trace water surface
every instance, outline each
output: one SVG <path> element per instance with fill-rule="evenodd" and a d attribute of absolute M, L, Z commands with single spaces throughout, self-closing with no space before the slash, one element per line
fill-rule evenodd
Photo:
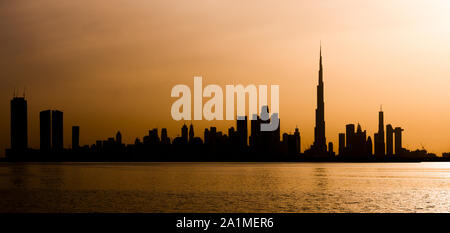
<path fill-rule="evenodd" d="M 17 163 L 0 163 L 0 212 L 450 212 L 450 163 L 438 163 L 433 163 L 238 163 Z"/>

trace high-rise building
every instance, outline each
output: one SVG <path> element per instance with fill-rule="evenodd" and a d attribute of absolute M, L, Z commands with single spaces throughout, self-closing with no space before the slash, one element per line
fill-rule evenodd
<path fill-rule="evenodd" d="M 182 126 L 181 133 L 181 137 L 184 143 L 187 143 L 188 141 L 188 128 L 185 124 Z"/>
<path fill-rule="evenodd" d="M 158 130 L 159 129 L 155 128 L 151 130 L 149 130 L 148 140 L 147 138 L 147 144 L 153 144 L 151 145 L 159 144 L 160 142 L 160 140 L 158 134 Z"/>
<path fill-rule="evenodd" d="M 319 70 L 318 74 L 319 78 L 317 89 L 317 106 L 315 114 L 316 114 L 314 134 L 315 138 L 313 145 L 312 152 L 315 154 L 326 154 L 327 150 L 326 140 L 325 133 L 324 107 L 324 93 L 323 72 L 321 48 L 320 46 L 320 53 Z"/>
<path fill-rule="evenodd" d="M 348 154 L 353 154 L 354 150 L 355 132 L 355 125 L 353 124 L 347 124 L 346 127 L 346 148 L 345 153 Z"/>
<path fill-rule="evenodd" d="M 247 146 L 248 144 L 248 129 L 247 120 L 248 120 L 247 116 L 238 116 L 237 119 L 237 123 L 236 128 L 239 139 L 239 143 L 244 146 Z M 231 136 L 230 134 L 229 136 Z"/>
<path fill-rule="evenodd" d="M 52 135 L 51 134 L 53 150 L 59 151 L 58 150 L 63 150 L 63 112 L 57 110 L 53 110 L 51 118 L 52 118 L 52 125 L 51 129 Z"/>
<path fill-rule="evenodd" d="M 328 144 L 328 151 L 331 157 L 334 157 L 335 156 L 334 147 L 333 149 L 333 144 L 334 143 L 330 142 Z"/>
<path fill-rule="evenodd" d="M 170 139 L 168 137 L 167 130 L 166 128 L 162 128 L 161 133 L 161 143 L 164 144 L 170 144 Z"/>
<path fill-rule="evenodd" d="M 78 149 L 80 146 L 79 142 L 80 132 L 80 127 L 78 126 L 72 126 L 72 149 Z"/>
<path fill-rule="evenodd" d="M 298 128 L 296 126 L 294 134 L 295 141 L 296 147 L 295 153 L 296 152 L 298 155 L 301 151 L 301 138 L 300 133 Z"/>
<path fill-rule="evenodd" d="M 385 138 L 384 131 L 384 115 L 382 109 L 381 109 L 379 113 L 379 127 L 378 132 L 375 136 L 375 155 L 378 157 L 384 157 L 385 155 L 385 143 L 384 136 Z"/>
<path fill-rule="evenodd" d="M 395 155 L 398 156 L 402 154 L 403 153 L 402 142 L 402 133 L 403 129 L 401 127 L 397 127 L 394 129 L 395 139 Z"/>
<path fill-rule="evenodd" d="M 209 138 L 210 140 L 210 134 L 209 129 L 205 128 L 204 133 L 204 142 L 205 144 L 209 144 L 210 143 Z"/>
<path fill-rule="evenodd" d="M 192 143 L 194 139 L 195 135 L 194 134 L 194 129 L 192 124 L 190 124 L 189 131 L 189 142 Z"/>
<path fill-rule="evenodd" d="M 119 130 L 116 134 L 116 139 L 115 141 L 118 145 L 122 145 L 122 135 L 120 131 Z"/>
<path fill-rule="evenodd" d="M 370 156 L 374 155 L 372 154 L 373 152 L 373 146 L 371 137 L 369 136 L 366 142 L 366 153 Z"/>
<path fill-rule="evenodd" d="M 259 114 L 253 114 L 253 115 L 250 121 L 251 131 L 250 137 L 249 138 L 249 142 L 250 146 L 254 152 L 257 149 L 260 143 L 260 139 L 261 129 L 260 131 L 261 125 L 261 120 L 258 115 Z"/>
<path fill-rule="evenodd" d="M 393 146 L 394 146 L 393 142 L 393 138 L 394 130 L 391 124 L 388 124 L 386 127 L 386 152 L 387 156 L 392 156 L 393 154 Z"/>
<path fill-rule="evenodd" d="M 22 151 L 27 149 L 28 147 L 27 112 L 27 102 L 24 97 L 14 97 L 11 101 L 11 130 L 11 147 L 12 151 Z"/>
<path fill-rule="evenodd" d="M 345 152 L 345 134 L 343 133 L 339 133 L 339 156 L 343 156 Z"/>
<path fill-rule="evenodd" d="M 51 112 L 50 110 L 40 111 L 40 150 L 44 152 L 47 152 L 51 150 Z"/>

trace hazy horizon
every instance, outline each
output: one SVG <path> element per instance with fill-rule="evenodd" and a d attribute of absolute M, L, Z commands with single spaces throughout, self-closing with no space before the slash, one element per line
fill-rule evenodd
<path fill-rule="evenodd" d="M 297 125 L 301 131 L 302 151 L 312 144 L 314 136 L 314 118 L 320 40 L 322 44 L 324 72 L 326 138 L 338 148 L 338 133 L 345 132 L 346 123 L 360 124 L 371 138 L 378 129 L 378 112 L 382 104 L 386 124 L 404 128 L 403 146 L 408 149 L 425 149 L 439 155 L 450 150 L 450 64 L 450 14 L 450 2 L 417 0 L 409 1 L 359 1 L 355 0 L 335 1 L 192 1 L 186 2 L 169 0 L 139 1 L 112 0 L 107 3 L 98 0 L 61 2 L 56 0 L 28 1 L 0 1 L 0 62 L 1 66 L 0 105 L 0 156 L 10 145 L 10 103 L 15 87 L 21 95 L 25 86 L 28 103 L 29 147 L 39 148 L 39 111 L 53 109 L 64 110 L 64 147 L 71 147 L 71 125 L 80 125 L 80 145 L 93 144 L 96 140 L 114 136 L 117 131 L 121 131 L 125 143 L 133 143 L 136 137 L 142 138 L 149 129 L 167 127 L 170 138 L 179 135 L 183 123 L 172 120 L 169 109 L 176 98 L 169 97 L 172 86 L 183 83 L 193 88 L 193 76 L 203 76 L 203 85 L 217 84 L 223 87 L 228 84 L 280 84 L 280 108 L 281 132 L 292 132 Z M 196 135 L 203 137 L 204 128 L 214 125 L 224 132 L 236 121 L 193 121 Z"/>

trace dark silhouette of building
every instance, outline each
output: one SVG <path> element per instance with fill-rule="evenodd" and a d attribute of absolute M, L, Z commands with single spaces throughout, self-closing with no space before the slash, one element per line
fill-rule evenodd
<path fill-rule="evenodd" d="M 356 132 L 355 131 L 355 124 L 346 124 L 346 135 L 340 134 L 339 137 L 340 148 L 343 147 L 344 145 L 344 141 L 346 138 L 346 144 L 345 149 L 342 150 L 340 149 L 340 154 L 342 158 L 351 159 L 356 159 L 360 160 L 364 159 L 368 159 L 372 153 L 372 142 L 370 136 L 367 140 L 367 130 L 362 131 L 362 128 L 360 124 L 358 124 Z"/>
<path fill-rule="evenodd" d="M 379 158 L 383 158 L 385 155 L 385 145 L 384 136 L 385 138 L 384 131 L 384 114 L 382 110 L 383 109 L 380 109 L 379 116 L 379 125 L 378 134 L 377 132 L 374 136 L 375 142 L 375 155 Z"/>
<path fill-rule="evenodd" d="M 353 124 L 347 124 L 346 127 L 346 146 L 345 153 L 346 155 L 350 155 L 354 153 L 355 129 L 355 125 Z"/>
<path fill-rule="evenodd" d="M 250 148 L 253 154 L 257 154 L 257 155 L 262 157 L 262 160 L 276 160 L 276 154 L 282 150 L 281 145 L 280 136 L 280 131 L 281 119 L 278 118 L 278 128 L 273 131 L 261 131 L 261 124 L 270 124 L 272 119 L 262 120 L 260 115 L 254 114 L 252 117 L 251 124 Z M 261 107 L 261 114 L 265 112 L 270 113 L 269 109 L 267 105 Z"/>
<path fill-rule="evenodd" d="M 181 136 L 184 143 L 187 143 L 188 141 L 188 127 L 184 124 L 181 131 L 182 132 Z"/>
<path fill-rule="evenodd" d="M 245 146 L 249 145 L 248 144 L 248 126 L 247 122 L 248 120 L 247 116 L 238 116 L 237 119 L 236 127 L 240 145 Z M 229 136 L 231 136 L 230 134 Z"/>
<path fill-rule="evenodd" d="M 50 110 L 40 111 L 40 150 L 44 152 L 47 152 L 51 150 L 51 112 Z"/>
<path fill-rule="evenodd" d="M 170 144 L 170 138 L 168 137 L 167 130 L 166 128 L 162 128 L 161 133 L 161 143 L 164 144 Z"/>
<path fill-rule="evenodd" d="M 386 127 L 386 155 L 388 156 L 392 156 L 393 154 L 393 149 L 394 145 L 393 142 L 393 138 L 394 130 L 391 124 L 388 124 Z"/>
<path fill-rule="evenodd" d="M 159 129 L 155 128 L 151 130 L 149 130 L 149 134 L 143 138 L 143 143 L 146 145 L 155 145 L 160 143 L 159 137 L 158 134 L 158 130 Z"/>
<path fill-rule="evenodd" d="M 366 151 L 367 155 L 372 156 L 373 154 L 373 143 L 371 137 L 369 136 L 366 143 Z"/>
<path fill-rule="evenodd" d="M 119 130 L 116 134 L 116 142 L 118 145 L 122 145 L 122 135 L 120 131 Z"/>
<path fill-rule="evenodd" d="M 295 150 L 296 154 L 300 154 L 301 152 L 301 138 L 300 133 L 298 127 L 296 127 L 294 134 L 294 138 L 296 147 Z"/>
<path fill-rule="evenodd" d="M 72 129 L 72 149 L 78 149 L 80 146 L 79 142 L 80 132 L 80 127 L 78 126 L 73 126 Z"/>
<path fill-rule="evenodd" d="M 63 148 L 63 112 L 57 110 L 53 110 L 52 113 L 51 120 L 52 118 L 52 125 L 51 129 L 52 135 L 51 134 L 52 142 L 52 146 L 53 150 L 58 151 L 62 150 Z"/>
<path fill-rule="evenodd" d="M 288 155 L 288 158 L 293 159 L 297 159 L 300 154 L 301 147 L 300 144 L 301 142 L 300 133 L 297 127 L 294 133 L 293 134 L 289 134 L 285 133 L 283 135 L 282 145 L 283 147 L 281 151 L 279 151 L 285 154 Z"/>
<path fill-rule="evenodd" d="M 335 152 L 334 151 L 333 144 L 334 143 L 330 142 L 328 144 L 328 151 L 330 155 L 330 157 L 335 157 Z"/>
<path fill-rule="evenodd" d="M 398 156 L 402 155 L 403 154 L 402 141 L 402 133 L 403 129 L 401 127 L 397 127 L 394 129 L 395 137 L 395 155 Z"/>
<path fill-rule="evenodd" d="M 261 130 L 260 129 L 261 120 L 257 114 L 253 114 L 253 115 L 250 122 L 251 128 L 251 133 L 249 139 L 249 143 L 252 150 L 254 153 L 258 146 L 260 134 Z"/>
<path fill-rule="evenodd" d="M 27 117 L 27 102 L 25 97 L 15 97 L 10 101 L 11 107 L 11 146 L 11 150 L 15 152 L 25 151 L 28 147 L 28 133 L 27 126 L 28 128 Z"/>
<path fill-rule="evenodd" d="M 189 143 L 193 143 L 195 135 L 194 133 L 194 129 L 192 124 L 190 124 L 189 131 Z"/>
<path fill-rule="evenodd" d="M 264 117 L 269 111 L 268 106 L 262 106 L 261 113 L 252 115 L 250 121 L 250 136 L 248 136 L 248 116 L 237 116 L 236 126 L 228 128 L 228 134 L 218 131 L 216 127 L 205 128 L 203 142 L 199 137 L 195 137 L 193 124 L 188 127 L 184 123 L 181 129 L 181 135 L 171 140 L 168 136 L 166 128 L 162 128 L 160 139 L 157 128 L 148 131 L 148 135 L 144 136 L 142 141 L 137 137 L 134 144 L 124 145 L 120 130 L 114 137 L 110 137 L 105 140 L 98 140 L 93 145 L 80 147 L 78 126 L 72 126 L 72 150 L 63 150 L 63 112 L 55 110 L 48 110 L 40 112 L 40 145 L 41 153 L 28 147 L 27 122 L 27 102 L 24 97 L 14 97 L 11 101 L 11 149 L 6 151 L 7 158 L 20 159 L 24 160 L 37 158 L 67 160 L 73 161 L 77 159 L 109 161 L 133 160 L 138 161 L 312 161 L 316 160 L 337 161 L 346 161 L 350 160 L 361 161 L 400 161 L 404 159 L 408 161 L 421 160 L 429 161 L 437 158 L 435 154 L 429 153 L 424 149 L 412 151 L 402 147 L 402 127 L 393 128 L 390 123 L 384 129 L 384 113 L 380 108 L 378 129 L 373 138 L 367 136 L 367 131 L 362 129 L 361 125 L 347 124 L 345 133 L 339 133 L 339 157 L 335 158 L 334 145 L 330 141 L 327 146 L 325 131 L 324 86 L 321 47 L 320 53 L 317 92 L 317 106 L 315 110 L 314 142 L 309 149 L 305 150 L 304 157 L 301 153 L 301 138 L 297 126 L 293 134 L 284 133 L 280 142 L 280 118 L 278 128 L 273 131 L 261 130 L 262 124 L 270 124 L 272 119 Z M 449 153 L 444 153 L 442 159 L 450 157 Z M 23 155 L 27 155 L 23 157 L 9 155 Z M 35 154 L 40 156 L 34 157 L 30 156 Z"/>
<path fill-rule="evenodd" d="M 339 156 L 344 156 L 345 150 L 345 134 L 343 133 L 339 133 Z"/>
<path fill-rule="evenodd" d="M 325 133 L 324 107 L 324 93 L 323 72 L 321 48 L 320 46 L 320 53 L 319 70 L 318 74 L 319 78 L 317 89 L 317 103 L 315 124 L 314 135 L 315 135 L 314 142 L 311 148 L 310 153 L 314 155 L 327 155 L 327 149 Z"/>

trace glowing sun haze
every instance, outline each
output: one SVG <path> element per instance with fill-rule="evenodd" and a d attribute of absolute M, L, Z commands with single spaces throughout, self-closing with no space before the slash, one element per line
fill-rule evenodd
<path fill-rule="evenodd" d="M 252 84 L 280 85 L 280 123 L 282 132 L 292 132 L 297 124 L 302 135 L 302 151 L 313 142 L 314 116 L 319 55 L 319 41 L 322 39 L 324 66 L 326 137 L 337 145 L 338 133 L 345 132 L 345 124 L 359 122 L 372 138 L 378 124 L 378 111 L 382 103 L 385 114 L 385 123 L 404 128 L 404 147 L 411 149 L 425 147 L 428 151 L 440 154 L 450 149 L 450 1 L 395 0 L 363 1 L 359 0 L 327 1 L 204 0 L 180 1 L 169 0 L 147 1 L 109 0 L 70 1 L 50 0 L 32 1 L 0 1 L 0 150 L 9 147 L 9 104 L 14 88 L 26 89 L 28 102 L 30 147 L 39 148 L 39 111 L 51 108 L 64 111 L 64 139 L 66 148 L 71 146 L 71 125 L 79 125 L 81 129 L 81 144 L 92 144 L 97 140 L 113 136 L 117 130 L 121 131 L 127 144 L 147 134 L 149 129 L 167 127 L 170 137 L 179 136 L 182 123 L 172 120 L 170 112 L 171 105 L 175 99 L 170 97 L 171 88 L 177 84 L 186 84 L 193 88 L 193 76 L 203 76 L 203 85 Z M 236 122 L 194 122 L 196 134 L 202 136 L 204 128 L 214 124 L 222 131 Z"/>

